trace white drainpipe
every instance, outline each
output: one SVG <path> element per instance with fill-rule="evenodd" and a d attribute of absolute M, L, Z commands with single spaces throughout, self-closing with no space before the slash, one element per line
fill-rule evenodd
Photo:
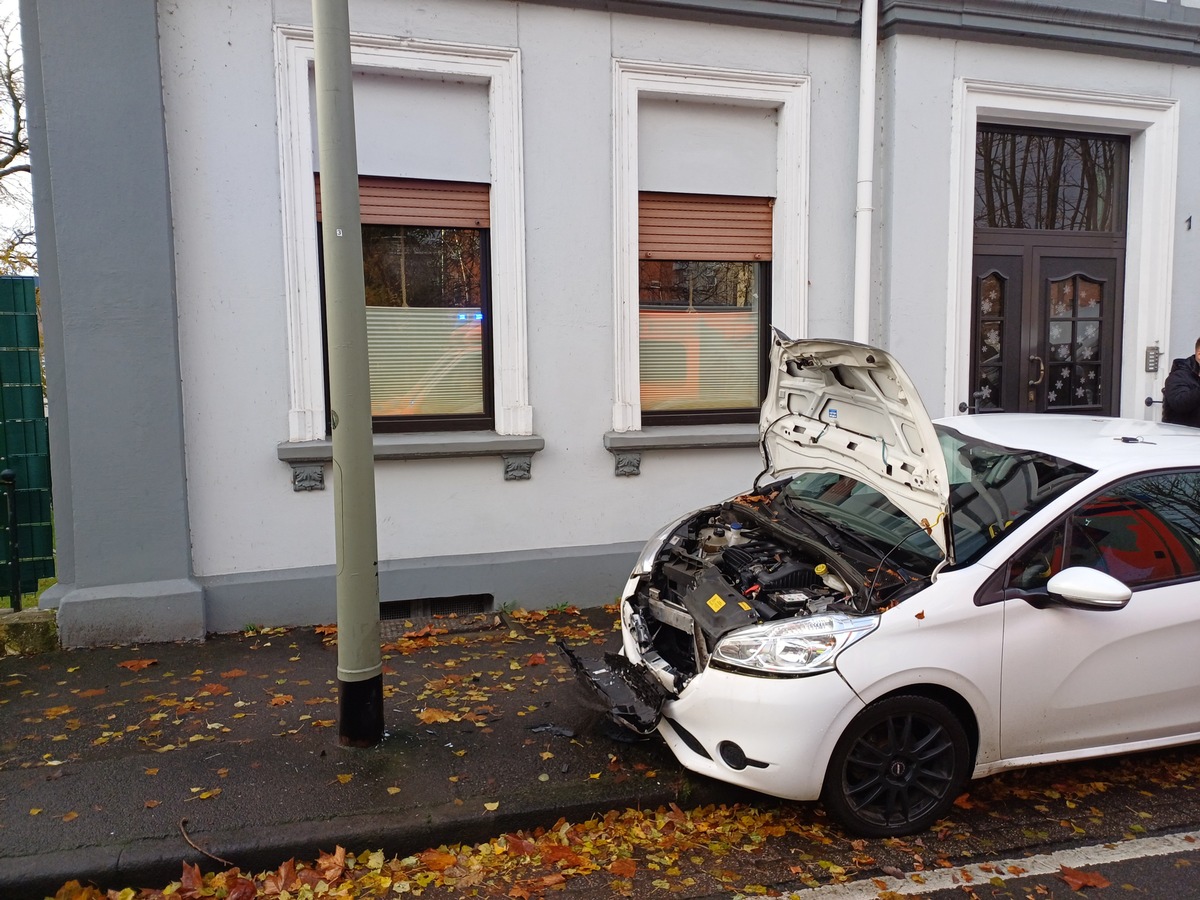
<path fill-rule="evenodd" d="M 878 0 L 862 0 L 861 25 L 857 187 L 855 221 L 856 229 L 854 282 L 853 339 L 863 343 L 870 343 L 871 266 L 873 227 L 873 186 L 875 131 L 876 64 L 878 12 Z"/>

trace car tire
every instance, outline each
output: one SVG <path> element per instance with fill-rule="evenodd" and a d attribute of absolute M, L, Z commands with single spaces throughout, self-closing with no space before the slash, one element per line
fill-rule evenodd
<path fill-rule="evenodd" d="M 955 715 L 945 705 L 922 695 L 889 696 L 870 705 L 856 716 L 834 747 L 821 798 L 828 812 L 852 833 L 867 837 L 901 836 L 922 830 L 947 813 L 969 775 L 970 749 L 966 733 Z"/>

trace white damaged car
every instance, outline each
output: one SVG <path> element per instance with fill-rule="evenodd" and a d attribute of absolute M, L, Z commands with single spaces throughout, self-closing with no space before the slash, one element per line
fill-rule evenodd
<path fill-rule="evenodd" d="M 683 765 L 696 772 L 783 798 L 821 801 L 850 831 L 869 836 L 901 835 L 923 829 L 945 815 L 966 781 L 1005 769 L 1200 741 L 1200 430 L 1141 421 L 1061 415 L 977 415 L 930 421 L 908 377 L 886 352 L 850 342 L 774 338 L 772 380 L 759 424 L 766 469 L 747 493 L 691 513 L 657 532 L 640 554 L 620 602 L 623 650 L 602 659 L 572 658 L 579 676 L 617 723 L 640 734 L 658 732 Z"/>

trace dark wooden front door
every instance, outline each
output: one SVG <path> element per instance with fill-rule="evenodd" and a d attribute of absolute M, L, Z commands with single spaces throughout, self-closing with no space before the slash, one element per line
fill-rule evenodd
<path fill-rule="evenodd" d="M 1054 412 L 1112 416 L 1118 413 L 1128 171 L 1128 139 L 1120 136 L 1039 130 L 1000 125 L 981 125 L 977 131 L 976 186 L 969 394 L 959 410 L 977 412 Z"/>
<path fill-rule="evenodd" d="M 971 387 L 973 392 L 967 407 L 976 412 L 1059 412 L 1098 415 L 1116 415 L 1119 395 L 1120 324 L 1122 320 L 1123 249 L 1071 246 L 1071 240 L 1038 244 L 1033 239 L 1023 245 L 977 245 L 974 259 Z"/>

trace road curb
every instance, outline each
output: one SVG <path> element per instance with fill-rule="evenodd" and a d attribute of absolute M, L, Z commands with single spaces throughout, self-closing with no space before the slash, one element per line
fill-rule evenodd
<path fill-rule="evenodd" d="M 404 856 L 442 845 L 481 843 L 504 834 L 551 826 L 561 818 L 577 823 L 619 808 L 657 809 L 674 803 L 687 808 L 752 801 L 758 794 L 699 776 L 682 775 L 677 781 L 657 783 L 648 791 L 638 782 L 632 790 L 611 792 L 575 803 L 548 808 L 532 793 L 505 798 L 506 810 L 480 815 L 474 808 L 450 803 L 386 814 L 343 815 L 335 812 L 327 819 L 189 833 L 190 840 L 209 854 L 231 862 L 245 873 L 271 871 L 290 858 L 313 859 L 323 851 L 331 852 L 339 845 L 353 852 L 382 849 L 388 855 Z M 175 838 L 158 838 L 128 843 L 0 859 L 0 895 L 8 900 L 45 900 L 70 879 L 104 888 L 163 886 L 180 878 L 182 863 L 197 864 L 203 871 L 224 870 L 226 865 L 190 847 L 182 832 Z"/>

